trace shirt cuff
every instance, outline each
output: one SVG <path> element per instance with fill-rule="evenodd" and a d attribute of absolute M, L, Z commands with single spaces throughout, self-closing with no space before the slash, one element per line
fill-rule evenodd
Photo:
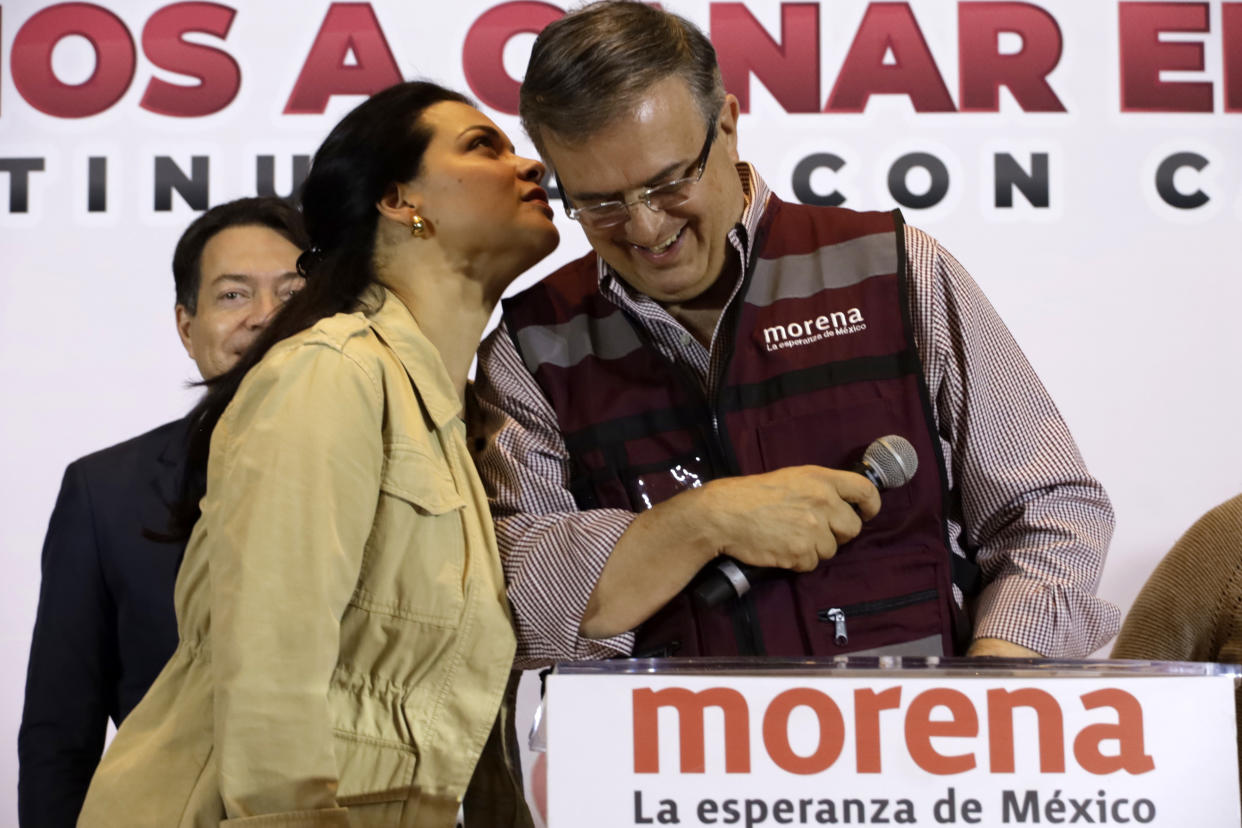
<path fill-rule="evenodd" d="M 1120 612 L 1116 606 L 1094 595 L 1027 576 L 1013 575 L 998 578 L 987 585 L 975 601 L 973 638 L 997 638 L 1035 650 L 1047 658 L 1086 658 L 1116 635 L 1120 622 Z"/>

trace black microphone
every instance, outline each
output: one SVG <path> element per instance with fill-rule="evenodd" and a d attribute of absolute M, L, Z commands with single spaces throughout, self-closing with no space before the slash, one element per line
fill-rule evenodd
<path fill-rule="evenodd" d="M 874 440 L 866 449 L 861 460 L 850 469 L 864 476 L 879 490 L 883 491 L 904 485 L 912 479 L 918 468 L 918 455 L 912 444 L 905 438 L 898 435 L 890 435 Z M 788 571 L 780 568 L 755 567 L 725 556 L 715 562 L 714 568 L 693 587 L 694 597 L 705 607 L 714 607 L 731 597 L 740 597 L 747 593 L 757 581 Z"/>

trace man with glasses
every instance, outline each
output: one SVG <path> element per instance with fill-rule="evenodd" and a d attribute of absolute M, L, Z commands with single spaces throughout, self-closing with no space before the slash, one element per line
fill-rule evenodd
<path fill-rule="evenodd" d="M 712 45 L 682 18 L 638 2 L 605 2 L 584 7 L 547 26 L 535 43 L 520 97 L 523 124 L 558 178 L 568 216 L 580 223 L 594 251 L 505 303 L 503 322 L 480 350 L 478 394 L 492 431 L 478 461 L 489 487 L 524 666 L 559 660 L 635 655 L 829 655 L 856 653 L 1087 656 L 1115 633 L 1119 612 L 1094 595 L 1114 521 L 1106 494 L 1087 471 L 1059 414 L 1004 326 L 960 265 L 932 237 L 903 225 L 899 215 L 785 204 L 737 154 L 738 101 L 723 91 Z M 909 439 L 921 468 L 907 484 L 880 496 L 868 478 L 850 471 L 871 442 L 890 433 Z"/>

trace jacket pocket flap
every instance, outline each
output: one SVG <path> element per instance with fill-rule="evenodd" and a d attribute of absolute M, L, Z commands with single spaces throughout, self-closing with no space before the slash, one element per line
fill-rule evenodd
<path fill-rule="evenodd" d="M 336 731 L 335 748 L 339 777 L 336 801 L 342 806 L 403 800 L 410 798 L 417 762 L 417 754 L 414 748 L 403 744 Z"/>
<path fill-rule="evenodd" d="M 381 475 L 380 486 L 381 491 L 406 501 L 426 514 L 441 514 L 464 507 L 464 500 L 457 490 L 452 476 L 443 459 L 434 458 L 422 450 L 404 444 L 386 446 L 384 467 Z"/>

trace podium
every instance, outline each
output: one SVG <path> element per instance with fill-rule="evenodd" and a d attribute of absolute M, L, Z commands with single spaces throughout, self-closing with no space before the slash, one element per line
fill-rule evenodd
<path fill-rule="evenodd" d="M 545 705 L 549 828 L 661 826 L 900 825 L 1150 825 L 1174 828 L 1238 828 L 1241 824 L 1235 695 L 1242 667 L 1200 663 L 978 659 L 885 656 L 820 659 L 638 659 L 560 664 L 548 678 Z"/>

